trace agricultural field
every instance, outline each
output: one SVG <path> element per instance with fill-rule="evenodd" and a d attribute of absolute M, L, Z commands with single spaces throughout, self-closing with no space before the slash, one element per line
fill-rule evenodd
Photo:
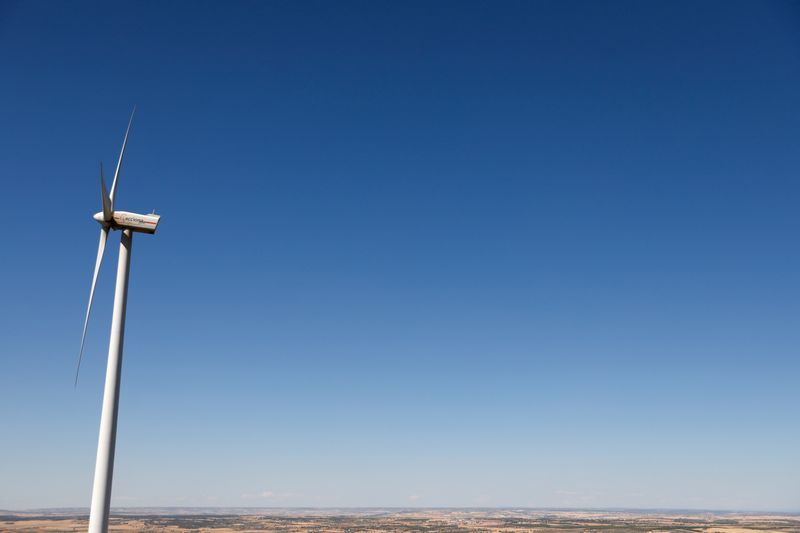
<path fill-rule="evenodd" d="M 110 532 L 238 532 L 261 531 L 292 533 L 442 532 L 447 533 L 498 532 L 587 533 L 800 533 L 800 514 L 756 514 L 686 511 L 581 511 L 526 509 L 118 509 L 113 513 Z M 61 532 L 86 531 L 88 522 L 85 510 L 46 510 L 34 512 L 0 512 L 0 532 Z"/>

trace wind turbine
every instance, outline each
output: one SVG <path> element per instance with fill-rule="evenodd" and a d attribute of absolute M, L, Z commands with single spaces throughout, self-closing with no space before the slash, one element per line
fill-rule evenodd
<path fill-rule="evenodd" d="M 108 527 L 118 413 L 119 396 L 128 285 L 133 233 L 137 232 L 154 234 L 161 216 L 154 214 L 145 215 L 115 210 L 115 199 L 120 171 L 131 125 L 135 112 L 134 108 L 127 127 L 110 192 L 106 188 L 102 162 L 100 166 L 100 181 L 102 210 L 92 217 L 101 225 L 98 250 L 85 319 L 75 379 L 76 387 L 96 284 L 109 231 L 120 230 L 122 234 L 119 256 L 106 375 L 94 478 L 88 533 L 107 533 Z"/>

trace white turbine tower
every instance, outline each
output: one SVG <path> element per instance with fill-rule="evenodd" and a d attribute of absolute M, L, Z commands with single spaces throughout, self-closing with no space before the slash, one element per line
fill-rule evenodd
<path fill-rule="evenodd" d="M 161 216 L 153 214 L 145 215 L 115 210 L 115 199 L 120 171 L 135 109 L 130 118 L 123 142 L 110 192 L 107 191 L 101 162 L 100 176 L 102 211 L 92 217 L 101 224 L 100 238 L 83 331 L 75 380 L 76 386 L 81 362 L 85 339 L 95 288 L 109 230 L 122 230 L 121 240 L 105 384 L 89 523 L 89 533 L 107 533 L 108 525 L 117 424 L 127 293 L 133 232 L 154 234 Z"/>

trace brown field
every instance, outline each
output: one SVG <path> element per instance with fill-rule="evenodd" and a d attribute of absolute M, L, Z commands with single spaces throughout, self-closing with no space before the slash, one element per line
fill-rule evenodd
<path fill-rule="evenodd" d="M 576 511 L 521 509 L 384 509 L 342 510 L 318 509 L 119 509 L 114 514 L 110 528 L 111 532 L 246 532 L 250 531 L 335 533 L 400 532 L 434 533 L 501 532 L 582 533 L 800 533 L 800 515 L 725 513 L 714 512 L 634 511 Z M 19 513 L 0 511 L 0 532 L 61 532 L 86 531 L 88 522 L 85 512 L 63 510 Z"/>

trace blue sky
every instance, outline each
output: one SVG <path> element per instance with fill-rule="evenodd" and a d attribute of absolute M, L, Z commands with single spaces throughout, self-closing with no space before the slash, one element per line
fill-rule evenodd
<path fill-rule="evenodd" d="M 7 2 L 0 4 L 0 171 L 5 219 L 0 305 L 0 508 L 89 506 L 119 235 L 109 238 L 78 389 L 73 376 L 97 240 L 98 162 L 113 165 L 131 106 L 139 105 L 118 195 L 118 208 L 164 215 L 158 234 L 134 239 L 113 505 L 501 506 L 646 507 L 800 510 L 799 302 L 800 14 L 797 4 L 776 2 L 613 2 L 351 2 L 121 3 Z"/>

